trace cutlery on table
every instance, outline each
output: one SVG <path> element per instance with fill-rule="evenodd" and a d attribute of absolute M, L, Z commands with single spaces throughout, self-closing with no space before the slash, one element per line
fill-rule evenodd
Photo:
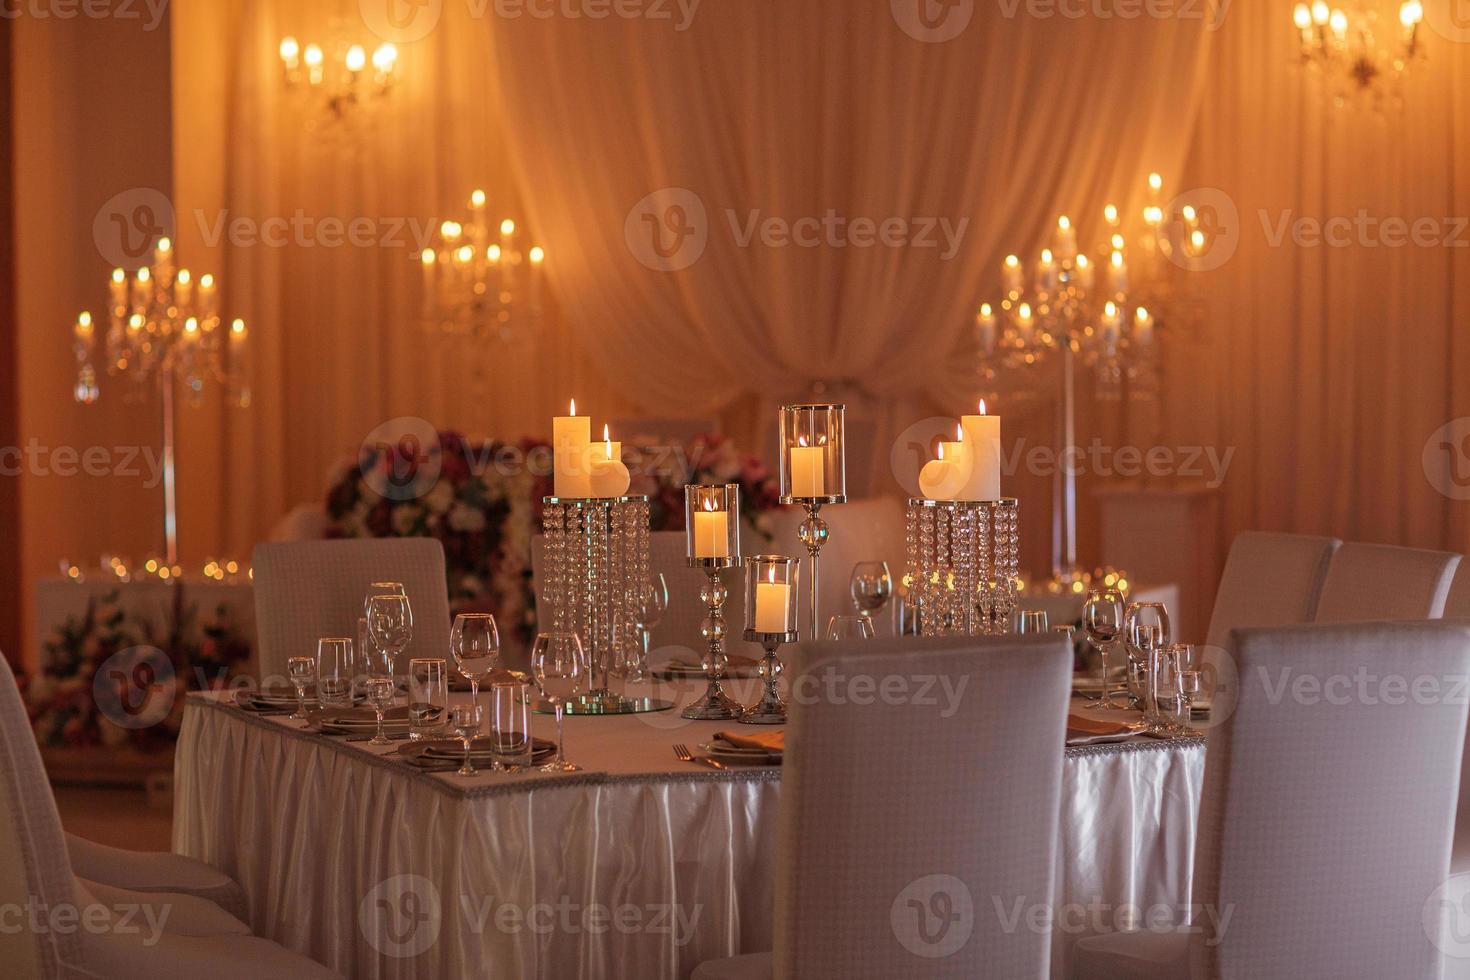
<path fill-rule="evenodd" d="M 724 771 L 728 768 L 717 760 L 707 756 L 694 756 L 684 744 L 674 744 L 673 749 L 675 754 L 682 761 L 703 765 L 712 769 Z"/>

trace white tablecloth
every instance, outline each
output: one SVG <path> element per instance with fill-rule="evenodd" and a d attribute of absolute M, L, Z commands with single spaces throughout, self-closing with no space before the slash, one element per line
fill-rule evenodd
<path fill-rule="evenodd" d="M 282 717 L 251 716 L 209 694 L 189 697 L 176 759 L 175 851 L 208 861 L 242 882 L 255 931 L 355 977 L 532 976 L 554 978 L 684 978 L 702 959 L 770 949 L 780 769 L 744 768 L 720 773 L 675 761 L 671 743 L 695 745 L 729 723 L 685 721 L 672 712 L 611 718 L 568 718 L 568 754 L 588 771 L 569 775 L 481 775 L 471 778 L 416 772 L 367 745 L 315 736 Z M 1204 752 L 1200 741 L 1140 742 L 1066 750 L 1052 975 L 1064 977 L 1074 941 L 1122 920 L 1133 906 L 1186 904 Z M 536 716 L 537 735 L 553 734 L 551 718 Z M 977 907 L 976 914 L 1012 915 L 1015 910 Z M 737 681 L 732 692 L 744 698 L 750 689 Z"/>

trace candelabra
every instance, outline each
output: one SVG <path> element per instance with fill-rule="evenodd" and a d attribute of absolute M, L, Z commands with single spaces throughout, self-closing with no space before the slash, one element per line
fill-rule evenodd
<path fill-rule="evenodd" d="M 447 220 L 441 223 L 434 244 L 423 249 L 418 258 L 422 269 L 422 294 L 420 320 L 427 329 L 479 340 L 508 340 L 523 327 L 534 327 L 542 321 L 544 248 L 524 241 L 515 221 L 508 217 L 496 222 L 486 214 L 487 196 L 478 188 L 470 196 L 468 212 L 463 221 Z"/>
<path fill-rule="evenodd" d="M 1398 23 L 1385 30 L 1380 28 L 1378 11 L 1367 5 L 1356 5 L 1351 12 L 1329 6 L 1328 0 L 1315 0 L 1311 3 L 1297 3 L 1293 11 L 1293 24 L 1300 41 L 1300 57 L 1303 65 L 1321 72 L 1325 78 L 1336 82 L 1334 101 L 1338 107 L 1346 103 L 1348 95 L 1371 91 L 1381 96 L 1381 83 L 1386 79 L 1397 82 L 1423 53 L 1418 30 L 1425 14 L 1421 0 L 1404 0 L 1398 10 Z"/>
<path fill-rule="evenodd" d="M 97 344 L 96 325 L 89 311 L 80 312 L 73 328 L 73 346 L 78 368 L 73 394 L 76 400 L 87 405 L 99 399 L 97 361 L 103 360 L 106 375 L 129 378 L 136 386 L 157 385 L 161 398 L 165 552 L 167 566 L 178 563 L 175 467 L 175 385 L 181 380 L 190 403 L 198 405 L 207 383 L 221 383 L 233 405 L 246 408 L 251 402 L 246 324 L 242 319 L 233 319 L 227 329 L 222 326 L 217 283 L 208 273 L 195 280 L 189 269 L 176 267 L 172 241 L 165 237 L 156 242 L 152 263 L 129 273 L 120 267 L 113 270 L 109 281 L 108 326 L 104 343 Z"/>
<path fill-rule="evenodd" d="M 708 686 L 704 695 L 682 711 L 684 718 L 721 720 L 741 717 L 743 708 L 720 687 L 728 663 L 725 648 L 726 625 L 722 610 L 729 593 L 720 576 L 722 570 L 735 566 L 740 560 L 739 531 L 740 516 L 738 484 L 717 486 L 685 485 L 686 536 L 689 566 L 702 569 L 707 577 L 700 594 L 709 611 L 700 628 L 706 646 L 704 665 Z"/>
<path fill-rule="evenodd" d="M 997 634 L 1006 632 L 1010 614 L 1016 606 L 1019 565 L 1018 501 L 1012 497 L 994 501 L 963 501 L 910 498 L 906 516 L 907 576 L 909 587 L 906 603 L 917 610 L 919 634 L 927 636 Z"/>
<path fill-rule="evenodd" d="M 308 43 L 303 47 L 294 36 L 282 38 L 278 50 L 287 89 L 304 94 L 315 108 L 332 122 L 341 123 L 352 117 L 360 107 L 379 101 L 391 91 L 397 59 L 397 48 L 386 41 L 375 48 L 370 59 L 363 45 L 342 40 L 333 43 L 330 57 L 319 43 Z M 315 121 L 308 121 L 308 127 L 314 127 Z"/>
<path fill-rule="evenodd" d="M 799 559 L 774 555 L 745 557 L 745 641 L 760 643 L 764 652 L 759 668 L 763 692 L 757 702 L 743 709 L 739 722 L 747 724 L 784 724 L 787 719 L 787 700 L 780 695 L 778 683 L 784 667 L 776 652 L 781 644 L 797 641 Z"/>
<path fill-rule="evenodd" d="M 823 504 L 845 503 L 845 406 L 840 404 L 784 405 L 780 410 L 779 443 L 780 503 L 801 505 L 808 512 L 798 531 L 800 541 L 806 547 L 811 563 L 810 588 L 810 638 L 815 639 L 821 636 L 819 613 L 819 552 L 830 536 L 829 527 L 819 514 Z"/>

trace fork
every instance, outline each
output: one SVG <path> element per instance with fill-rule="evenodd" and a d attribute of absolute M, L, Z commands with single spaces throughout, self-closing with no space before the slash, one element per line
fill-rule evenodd
<path fill-rule="evenodd" d="M 684 744 L 674 744 L 673 749 L 675 754 L 681 761 L 704 765 L 712 769 L 724 771 L 727 767 L 718 761 L 707 756 L 694 756 Z"/>

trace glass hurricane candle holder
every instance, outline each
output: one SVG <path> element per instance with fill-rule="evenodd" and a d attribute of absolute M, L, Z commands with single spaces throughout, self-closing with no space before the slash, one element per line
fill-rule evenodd
<path fill-rule="evenodd" d="M 780 411 L 778 460 L 782 503 L 802 505 L 808 514 L 799 529 L 799 537 L 811 560 L 810 591 L 810 627 L 813 638 L 817 637 L 820 621 L 818 603 L 820 550 L 829 537 L 829 528 L 819 514 L 822 504 L 845 503 L 845 406 L 841 404 L 803 404 L 783 406 Z"/>
<path fill-rule="evenodd" d="M 747 724 L 784 724 L 787 719 L 787 701 L 779 694 L 778 683 L 783 666 L 776 652 L 780 645 L 797 640 L 799 567 L 799 558 L 774 555 L 759 555 L 745 558 L 745 609 L 746 625 L 744 639 L 761 644 L 765 652 L 759 668 L 763 691 L 758 701 L 743 710 L 740 721 Z"/>
<path fill-rule="evenodd" d="M 732 567 L 740 560 L 739 533 L 740 513 L 738 485 L 685 485 L 685 498 L 687 558 L 689 566 L 704 570 L 707 579 L 699 594 L 707 607 L 707 615 L 700 626 L 705 645 L 704 665 L 708 686 L 705 694 L 682 710 L 682 717 L 691 719 L 723 720 L 741 717 L 743 707 L 722 690 L 721 683 L 728 663 L 725 649 L 726 625 L 722 609 L 729 593 L 720 576 L 721 570 Z"/>

